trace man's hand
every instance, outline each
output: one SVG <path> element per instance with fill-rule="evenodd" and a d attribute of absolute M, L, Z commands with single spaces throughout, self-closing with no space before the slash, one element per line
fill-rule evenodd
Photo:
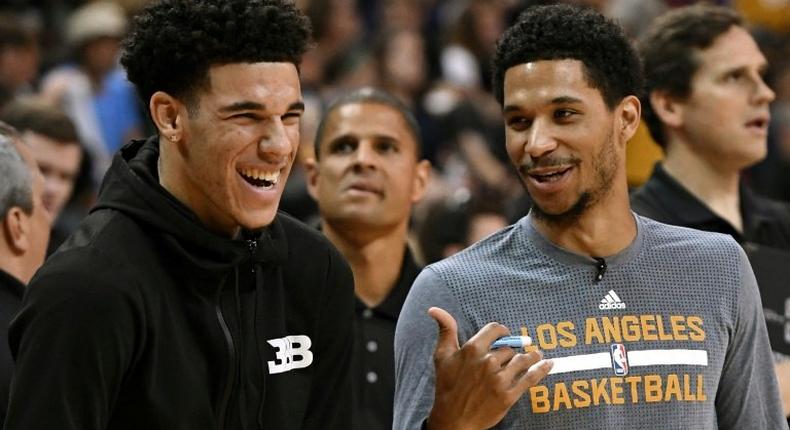
<path fill-rule="evenodd" d="M 474 430 L 490 428 L 497 424 L 527 389 L 535 385 L 547 375 L 553 364 L 549 361 L 545 361 L 531 369 L 529 368 L 542 359 L 542 354 L 538 351 L 527 353 L 517 353 L 511 348 L 490 349 L 491 344 L 498 338 L 509 334 L 509 329 L 498 323 L 488 323 L 461 347 L 457 335 L 457 323 L 451 315 L 441 308 L 431 307 L 427 313 L 437 321 L 439 328 L 438 340 L 434 356 L 436 379 L 434 403 L 427 423 L 430 430 L 449 429 L 465 429 Z"/>

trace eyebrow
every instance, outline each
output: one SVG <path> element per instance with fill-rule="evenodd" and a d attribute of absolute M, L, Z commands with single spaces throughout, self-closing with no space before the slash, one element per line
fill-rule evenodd
<path fill-rule="evenodd" d="M 219 109 L 220 112 L 225 113 L 249 110 L 266 110 L 266 105 L 261 103 L 250 101 L 239 101 L 241 102 L 236 102 L 227 106 L 224 106 Z M 298 101 L 293 103 L 288 107 L 287 111 L 292 111 L 296 110 L 303 111 L 305 110 L 305 105 L 303 101 Z"/>
<path fill-rule="evenodd" d="M 552 105 L 565 104 L 584 103 L 581 99 L 569 96 L 560 96 L 554 98 L 550 100 L 548 104 Z M 506 114 L 512 112 L 522 110 L 518 106 L 514 105 L 506 105 L 503 109 L 503 113 Z"/>
<path fill-rule="evenodd" d="M 347 133 L 340 135 L 333 138 L 329 141 L 330 144 L 335 143 L 342 140 L 349 139 L 353 139 L 360 140 L 359 136 L 353 133 Z M 370 137 L 376 140 L 383 141 L 387 141 L 391 142 L 400 143 L 400 140 L 394 137 L 387 135 L 379 134 L 375 134 Z"/>

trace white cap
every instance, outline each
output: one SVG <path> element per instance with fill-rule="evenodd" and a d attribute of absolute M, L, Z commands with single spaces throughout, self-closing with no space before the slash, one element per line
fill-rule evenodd
<path fill-rule="evenodd" d="M 107 1 L 95 1 L 87 4 L 79 8 L 69 17 L 66 30 L 66 39 L 68 44 L 72 46 L 77 46 L 91 39 L 104 36 L 117 37 L 122 37 L 125 33 L 127 25 L 127 20 L 124 11 L 118 4 Z"/>

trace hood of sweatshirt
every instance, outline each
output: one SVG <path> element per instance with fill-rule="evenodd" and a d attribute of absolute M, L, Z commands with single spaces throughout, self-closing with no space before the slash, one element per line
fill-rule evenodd
<path fill-rule="evenodd" d="M 123 147 L 115 156 L 101 186 L 97 203 L 91 212 L 109 209 L 120 211 L 137 222 L 149 226 L 148 230 L 160 231 L 169 252 L 177 253 L 173 257 L 180 257 L 188 267 L 193 268 L 201 275 L 212 275 L 219 276 L 248 261 L 255 265 L 267 263 L 276 265 L 284 261 L 288 252 L 285 234 L 277 216 L 269 226 L 253 231 L 241 231 L 238 238 L 228 238 L 209 231 L 192 211 L 159 184 L 158 171 L 159 147 L 158 137 L 152 137 L 146 140 L 133 141 Z"/>

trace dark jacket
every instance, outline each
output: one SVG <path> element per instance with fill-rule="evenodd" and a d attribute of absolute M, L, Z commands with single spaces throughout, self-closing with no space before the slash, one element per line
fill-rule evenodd
<path fill-rule="evenodd" d="M 345 429 L 350 427 L 350 360 L 352 352 L 353 282 L 350 269 L 337 251 L 321 235 L 280 212 L 270 226 L 232 241 L 207 231 L 192 212 L 159 186 L 157 176 L 158 142 L 154 139 L 127 144 L 115 158 L 103 184 L 98 204 L 77 231 L 34 277 L 23 302 L 23 309 L 11 327 L 10 344 L 17 363 L 6 429 Z"/>
<path fill-rule="evenodd" d="M 9 391 L 13 369 L 13 360 L 8 345 L 8 330 L 10 322 L 20 309 L 25 287 L 21 281 L 7 272 L 0 270 L 0 427 L 2 427 L 5 417 L 5 413 L 8 405 Z"/>

